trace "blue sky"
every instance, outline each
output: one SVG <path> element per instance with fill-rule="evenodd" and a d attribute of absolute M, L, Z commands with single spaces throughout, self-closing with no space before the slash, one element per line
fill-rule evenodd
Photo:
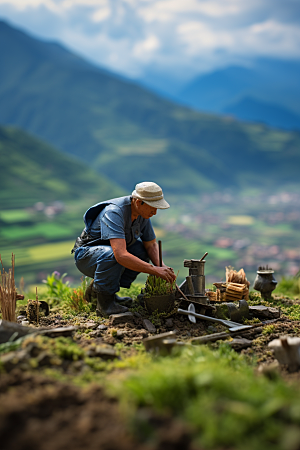
<path fill-rule="evenodd" d="M 0 0 L 0 17 L 40 38 L 59 41 L 70 49 L 107 68 L 133 78 L 143 77 L 148 71 L 156 71 L 180 79 L 187 80 L 198 74 L 231 64 L 250 64 L 256 57 L 270 57 L 294 59 L 300 59 L 300 0 L 98 0 Z"/>

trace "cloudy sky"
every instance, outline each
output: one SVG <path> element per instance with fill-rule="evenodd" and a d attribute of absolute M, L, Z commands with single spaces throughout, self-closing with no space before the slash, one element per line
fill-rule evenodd
<path fill-rule="evenodd" d="M 294 0 L 56 0 L 0 0 L 0 17 L 40 38 L 62 42 L 69 48 L 97 63 L 110 69 L 134 78 L 142 77 L 151 70 L 183 78 L 191 78 L 197 74 L 234 63 L 248 63 L 258 56 L 284 58 L 300 59 L 300 0 Z"/>

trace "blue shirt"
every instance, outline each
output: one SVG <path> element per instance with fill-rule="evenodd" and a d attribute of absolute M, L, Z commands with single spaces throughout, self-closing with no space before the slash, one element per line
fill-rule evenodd
<path fill-rule="evenodd" d="M 86 230 L 93 239 L 97 240 L 101 240 L 103 244 L 109 244 L 109 240 L 115 238 L 126 240 L 126 247 L 128 247 L 136 242 L 139 237 L 143 241 L 150 241 L 156 238 L 150 219 L 145 219 L 139 216 L 132 223 L 131 218 L 131 196 L 127 196 L 99 203 L 93 206 L 85 213 L 84 218 L 86 226 Z M 100 241 L 98 245 L 102 245 Z"/>

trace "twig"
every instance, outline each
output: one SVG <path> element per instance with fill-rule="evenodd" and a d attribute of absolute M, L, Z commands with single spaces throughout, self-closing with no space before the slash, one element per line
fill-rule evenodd
<path fill-rule="evenodd" d="M 1 278 L 0 293 L 0 303 L 2 314 L 2 319 L 12 322 L 16 321 L 15 315 L 16 305 L 16 291 L 14 277 L 15 257 L 12 253 L 12 267 L 7 274 L 5 271 L 2 260 L 0 254 L 0 260 L 2 268 Z"/>

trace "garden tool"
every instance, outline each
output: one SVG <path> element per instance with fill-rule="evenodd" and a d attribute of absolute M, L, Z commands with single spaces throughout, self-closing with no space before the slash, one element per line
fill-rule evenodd
<path fill-rule="evenodd" d="M 189 319 L 189 320 L 193 322 L 194 321 L 190 319 L 190 316 L 204 320 L 220 323 L 223 325 L 227 326 L 231 332 L 234 331 L 239 331 L 249 329 L 253 327 L 250 325 L 242 325 L 238 323 L 228 320 L 219 319 L 197 313 L 192 311 L 192 308 L 187 311 L 188 310 L 183 310 L 179 308 L 176 312 L 186 315 L 188 315 Z"/>
<path fill-rule="evenodd" d="M 193 303 L 190 303 L 188 307 L 188 311 L 193 312 L 191 313 L 195 313 L 195 307 Z M 196 319 L 194 315 L 193 314 L 189 314 L 188 316 L 189 320 L 193 323 L 196 323 Z"/>

